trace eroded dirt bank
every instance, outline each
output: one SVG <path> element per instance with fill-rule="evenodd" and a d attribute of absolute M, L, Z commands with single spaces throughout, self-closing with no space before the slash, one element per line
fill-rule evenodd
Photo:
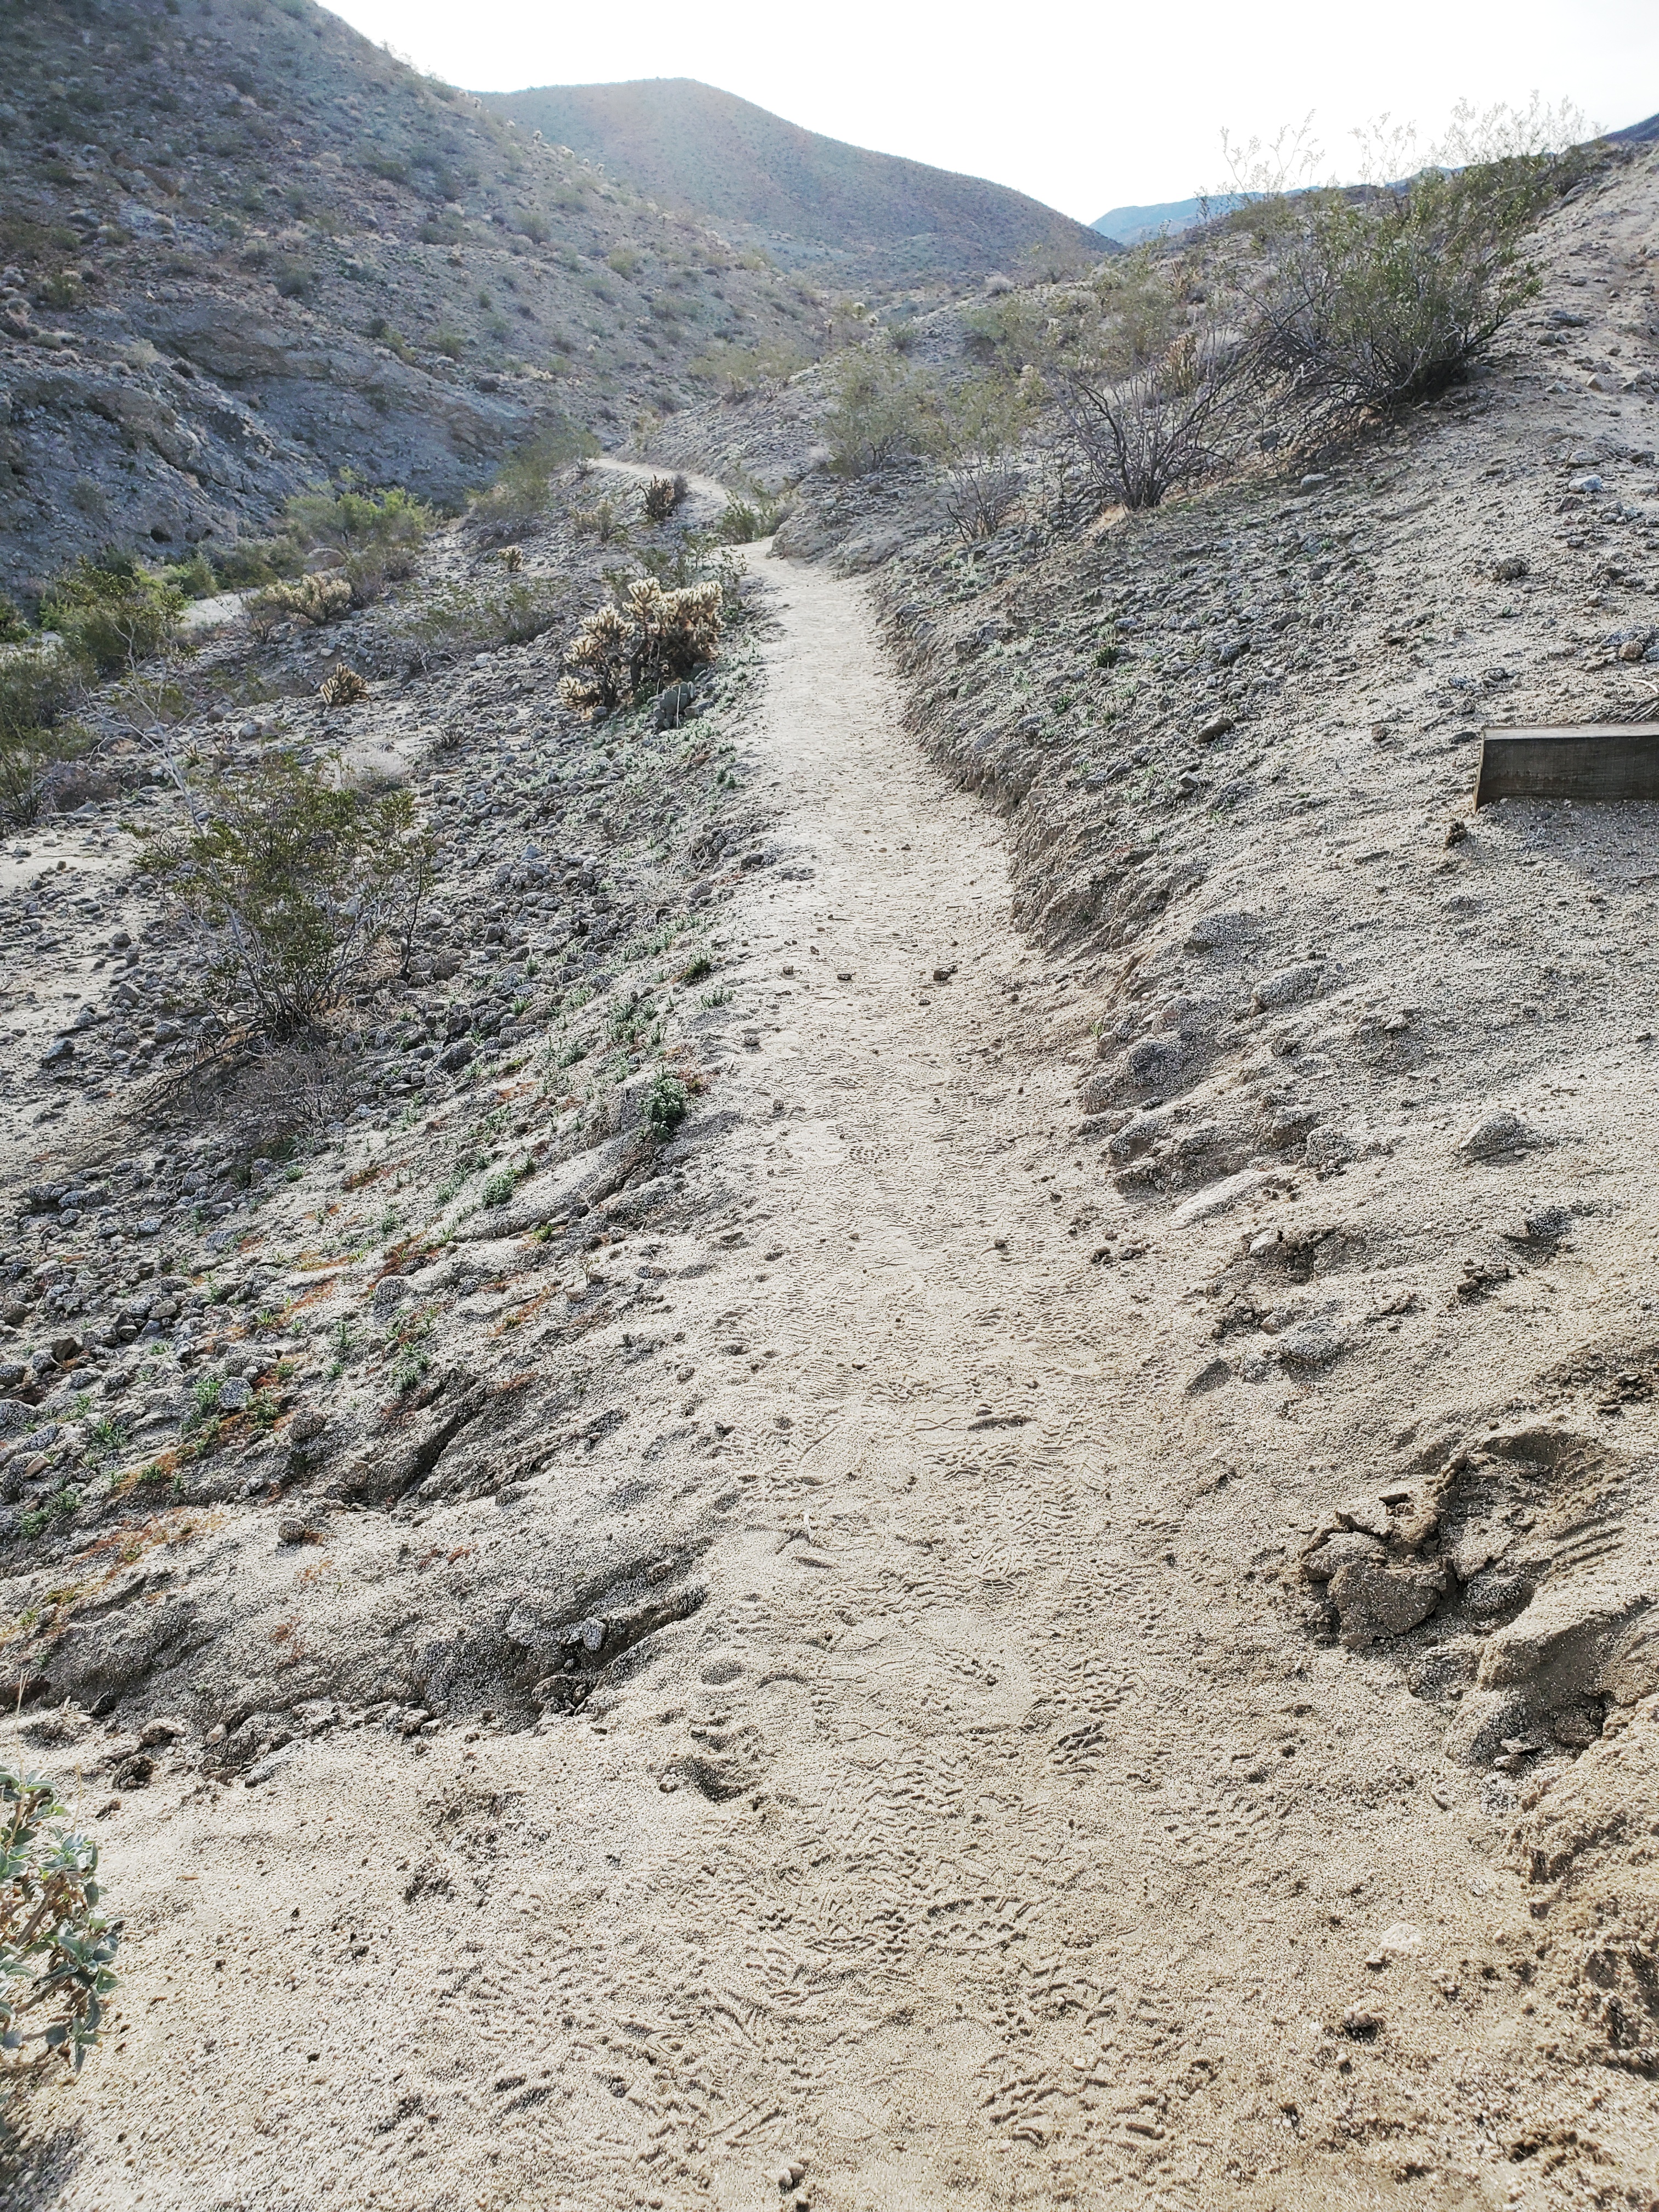
<path fill-rule="evenodd" d="M 1609 1844 L 1629 1849 L 1654 1794 L 1648 1706 L 1614 1706 L 1522 1844 L 1393 1654 L 1313 1634 L 1288 1571 L 1367 1442 L 1331 1435 L 1313 1390 L 1288 1371 L 1252 1395 L 1218 1386 L 1203 1285 L 1239 1249 L 1239 1213 L 1138 1200 L 1079 1137 L 1075 1091 L 1105 972 L 1045 963 L 1014 934 L 996 825 L 915 754 L 862 583 L 754 556 L 777 593 L 754 784 L 796 861 L 751 877 L 720 924 L 734 996 L 700 1017 L 700 1050 L 719 1077 L 659 1177 L 684 1196 L 576 1267 L 520 1235 L 470 1247 L 477 1282 L 445 1328 L 492 1383 L 538 1364 L 538 1330 L 609 1276 L 640 1285 L 586 1332 L 581 1422 L 523 1441 L 524 1480 L 407 1512 L 336 1511 L 301 1545 L 232 1514 L 172 1593 L 239 1624 L 204 1672 L 253 1665 L 257 1643 L 345 1651 L 365 1706 L 376 1649 L 400 1683 L 416 1638 L 441 1713 L 356 1709 L 221 1786 L 168 1759 L 108 1824 L 108 1884 L 129 1918 L 123 2034 L 80 2081 L 36 2106 L 17 2201 L 84 2207 L 319 2203 L 721 2207 L 1027 2203 L 1280 2206 L 1649 2202 L 1654 2149 L 1640 2018 L 1621 2070 L 1595 2008 L 1639 2002 L 1645 1940 L 1627 1863 L 1612 1899 L 1589 1878 Z M 1470 1463 L 1546 1490 L 1561 1451 L 1522 1437 Z M 1234 1194 L 1254 1229 L 1302 1188 L 1293 1170 Z M 1558 1940 L 1547 1902 L 1577 1857 L 1583 1895 Z"/>

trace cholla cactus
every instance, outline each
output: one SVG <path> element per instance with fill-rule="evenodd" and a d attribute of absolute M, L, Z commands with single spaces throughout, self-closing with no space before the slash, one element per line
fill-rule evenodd
<path fill-rule="evenodd" d="M 257 621 L 263 618 L 268 624 L 287 615 L 319 626 L 349 611 L 353 603 L 353 586 L 349 577 L 338 571 L 325 571 L 288 581 L 276 581 L 255 595 L 249 610 Z"/>
<path fill-rule="evenodd" d="M 721 587 L 715 580 L 665 592 L 654 578 L 641 578 L 626 586 L 619 604 L 603 607 L 586 621 L 567 649 L 561 694 L 567 706 L 597 720 L 689 675 L 717 659 L 721 629 Z"/>
<path fill-rule="evenodd" d="M 510 573 L 518 573 L 523 567 L 523 551 L 521 547 L 516 544 L 509 544 L 501 549 L 497 556 L 501 566 Z"/>
<path fill-rule="evenodd" d="M 317 696 L 325 708 L 331 710 L 360 702 L 369 696 L 369 687 L 363 677 L 348 666 L 342 665 L 329 675 L 319 689 Z"/>
<path fill-rule="evenodd" d="M 665 522 L 687 496 L 690 486 L 684 474 L 677 473 L 672 477 L 653 477 L 645 489 L 642 502 L 646 519 L 655 525 Z"/>

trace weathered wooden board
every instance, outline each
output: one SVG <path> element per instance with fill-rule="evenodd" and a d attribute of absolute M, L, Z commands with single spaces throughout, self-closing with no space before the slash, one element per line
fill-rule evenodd
<path fill-rule="evenodd" d="M 1587 725 L 1576 727 L 1489 729 L 1484 732 L 1474 798 L 1476 809 L 1504 798 L 1537 798 L 1590 801 L 1659 800 L 1659 722 L 1643 724 Z"/>

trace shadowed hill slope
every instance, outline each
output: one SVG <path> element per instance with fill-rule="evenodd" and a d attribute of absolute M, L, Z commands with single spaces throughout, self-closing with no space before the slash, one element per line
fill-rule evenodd
<path fill-rule="evenodd" d="M 670 206 L 693 205 L 792 262 L 826 262 L 842 266 L 848 279 L 899 280 L 928 275 L 975 276 L 1037 256 L 1078 262 L 1098 258 L 1102 246 L 1085 226 L 1007 187 L 850 145 L 802 128 L 730 94 L 689 79 L 657 79 L 613 84 L 540 88 L 483 98 L 486 107 L 606 166 Z"/>

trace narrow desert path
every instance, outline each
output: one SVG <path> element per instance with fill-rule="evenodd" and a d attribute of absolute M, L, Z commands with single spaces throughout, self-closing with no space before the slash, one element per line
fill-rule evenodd
<path fill-rule="evenodd" d="M 266 1785 L 138 1809 L 112 1837 L 107 1880 L 137 1917 L 120 2043 L 88 2068 L 43 2168 L 73 2212 L 240 2205 L 766 2210 L 794 2168 L 823 2212 L 1026 2203 L 1322 2206 L 1381 2202 L 1346 2135 L 1302 2136 L 1316 2064 L 1346 2098 L 1368 2046 L 1332 2042 L 1346 2008 L 1376 2002 L 1378 1943 L 1411 1923 L 1424 1985 L 1489 1881 L 1464 1826 L 1424 1808 L 1437 1730 L 1386 1668 L 1309 1645 L 1272 1585 L 1285 1533 L 1273 1486 L 1297 1438 L 1283 1410 L 1235 1438 L 1183 1389 L 1195 1357 L 1178 1320 L 1183 1248 L 1139 1249 L 1101 1163 L 1070 1146 L 1072 1067 L 1030 1045 L 1036 1007 L 1065 1032 L 1070 987 L 1015 937 L 995 823 L 924 763 L 906 735 L 864 586 L 749 550 L 779 616 L 749 773 L 778 820 L 776 865 L 754 872 L 717 926 L 733 997 L 699 1018 L 718 1079 L 684 1169 L 696 1229 L 650 1266 L 672 1318 L 617 1348 L 639 1377 L 631 1419 L 531 1486 L 514 1511 L 550 1524 L 595 1510 L 597 1528 L 698 1526 L 704 1603 L 647 1640 L 584 1711 L 516 1733 L 453 1728 L 412 1747 L 379 1733 L 324 1733 Z M 513 1546 L 512 1520 L 489 1502 L 426 1517 L 423 1558 Z"/>
<path fill-rule="evenodd" d="M 749 1160 L 743 1271 L 726 1270 L 685 1404 L 730 1434 L 731 1522 L 708 1559 L 711 1600 L 673 1658 L 647 1672 L 608 1714 L 607 1869 L 587 1890 L 540 1889 L 573 2019 L 635 2024 L 617 2103 L 548 2135 L 549 2172 L 624 2203 L 773 2204 L 777 2172 L 804 2163 L 813 2203 L 844 2207 L 1132 2199 L 1208 2204 L 1236 2142 L 1247 2172 L 1296 2148 L 1270 2083 L 1307 2066 L 1320 2021 L 1367 1996 L 1366 1952 L 1448 1878 L 1420 1863 L 1419 1816 L 1376 1787 L 1408 1742 L 1432 1760 L 1435 1739 L 1406 1700 L 1329 1654 L 1315 1659 L 1247 1565 L 1272 1521 L 1196 1416 L 1168 1428 L 1169 1333 L 1134 1273 L 1091 1266 L 1093 1216 L 1121 1212 L 1097 1165 L 1066 1149 L 1071 1071 L 1014 1060 L 1002 1042 L 1013 994 L 1054 982 L 1012 933 L 996 825 L 916 756 L 861 584 L 769 562 L 781 618 L 757 760 L 813 874 L 757 890 L 730 936 L 750 962 L 732 1021 L 751 1038 L 720 1096 L 744 1113 L 727 1171 Z M 708 1791 L 627 1787 L 658 1736 L 690 1733 Z M 1269 2182 L 1259 2203 L 1349 2201 L 1327 2168 L 1312 2186 Z M 1363 1925 L 1332 1937 L 1330 1902 L 1364 1892 Z"/>

